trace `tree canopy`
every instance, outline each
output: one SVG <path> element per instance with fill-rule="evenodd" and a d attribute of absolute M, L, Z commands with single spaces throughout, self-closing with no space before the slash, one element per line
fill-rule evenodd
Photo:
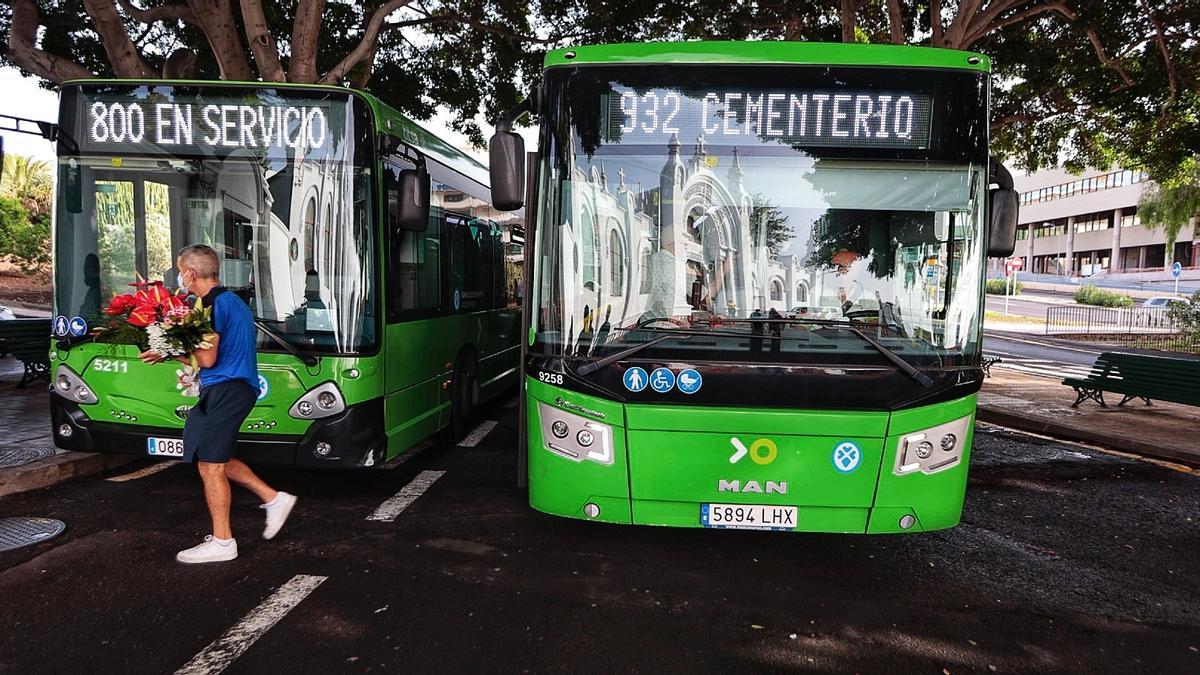
<path fill-rule="evenodd" d="M 763 0 L 755 2 L 720 0 L 539 0 L 369 0 L 357 3 L 317 0 L 276 3 L 247 0 L 8 0 L 12 12 L 0 15 L 0 40 L 6 44 L 5 60 L 50 83 L 94 75 L 145 78 L 186 75 L 202 78 L 344 84 L 368 88 L 405 113 L 425 120 L 441 105 L 453 112 L 453 126 L 477 142 L 484 140 L 474 120 L 481 113 L 489 119 L 516 101 L 538 81 L 541 54 L 546 48 L 571 44 L 680 39 L 744 39 L 883 42 L 973 50 L 992 56 L 995 70 L 994 147 L 1020 167 L 1032 170 L 1065 162 L 1069 169 L 1118 163 L 1147 169 L 1160 183 L 1177 180 L 1188 158 L 1200 151 L 1200 42 L 1193 37 L 1200 26 L 1200 3 L 1169 0 Z"/>

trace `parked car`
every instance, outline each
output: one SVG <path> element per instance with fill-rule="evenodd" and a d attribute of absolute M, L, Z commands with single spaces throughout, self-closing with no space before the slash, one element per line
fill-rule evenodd
<path fill-rule="evenodd" d="M 1165 308 L 1177 303 L 1180 304 L 1186 303 L 1184 299 L 1172 296 L 1155 296 L 1145 300 L 1142 304 L 1142 307 L 1147 308 Z"/>

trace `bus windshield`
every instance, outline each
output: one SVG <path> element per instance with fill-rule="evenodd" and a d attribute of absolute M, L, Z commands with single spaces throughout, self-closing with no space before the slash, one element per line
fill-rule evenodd
<path fill-rule="evenodd" d="M 300 349 L 328 353 L 359 353 L 373 349 L 377 339 L 376 246 L 372 231 L 370 151 L 366 110 L 347 93 L 263 88 L 208 88 L 156 85 L 84 85 L 63 91 L 56 232 L 56 302 L 58 314 L 83 317 L 91 326 L 103 325 L 103 309 L 114 294 L 128 292 L 137 275 L 176 287 L 175 253 L 188 243 L 212 245 L 220 257 L 222 285 L 241 297 L 270 331 Z M 268 351 L 279 347 L 260 334 L 258 347 Z"/>
<path fill-rule="evenodd" d="M 582 69 L 548 78 L 549 111 L 541 172 L 535 309 L 536 349 L 552 355 L 592 360 L 646 343 L 638 357 L 730 361 L 880 363 L 881 354 L 852 331 L 836 330 L 830 323 L 859 326 L 907 361 L 927 365 L 970 365 L 980 349 L 980 294 L 987 199 L 986 154 L 978 149 L 986 98 L 974 75 L 966 87 L 976 105 L 949 111 L 940 106 L 945 75 L 925 75 L 923 87 L 904 88 L 902 78 L 792 67 L 787 77 L 776 74 L 748 76 L 744 67 Z M 660 339 L 670 330 L 680 331 L 679 340 Z"/>

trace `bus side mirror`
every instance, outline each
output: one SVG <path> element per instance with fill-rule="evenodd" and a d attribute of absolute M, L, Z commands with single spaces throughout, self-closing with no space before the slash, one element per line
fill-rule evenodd
<path fill-rule="evenodd" d="M 989 191 L 990 215 L 987 256 L 1005 258 L 1011 256 L 1015 250 L 1016 234 L 1019 216 L 1019 196 L 1015 189 L 1011 174 L 1000 162 L 993 158 L 991 181 L 999 187 Z"/>
<path fill-rule="evenodd" d="M 525 161 L 524 141 L 518 134 L 508 131 L 497 131 L 489 141 L 489 162 L 492 203 L 495 208 L 502 211 L 516 211 L 524 205 Z"/>
<path fill-rule="evenodd" d="M 397 206 L 395 218 L 395 226 L 403 231 L 424 232 L 428 228 L 430 212 L 430 198 L 431 182 L 429 174 L 422 164 L 414 169 L 404 169 L 399 172 L 397 190 Z"/>

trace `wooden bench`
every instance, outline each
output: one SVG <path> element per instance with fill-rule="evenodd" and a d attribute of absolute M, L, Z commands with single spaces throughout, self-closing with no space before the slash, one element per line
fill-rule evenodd
<path fill-rule="evenodd" d="M 17 386 L 22 388 L 39 378 L 49 380 L 49 358 L 51 319 L 16 319 L 0 321 L 0 356 L 9 355 L 23 363 L 24 373 Z"/>
<path fill-rule="evenodd" d="M 1107 407 L 1104 397 L 1105 391 L 1124 395 L 1119 407 L 1135 398 L 1140 398 L 1149 406 L 1152 399 L 1196 406 L 1200 405 L 1200 360 L 1133 354 L 1104 352 L 1098 357 L 1093 365 L 1091 373 L 1086 378 L 1065 378 L 1063 384 L 1073 387 L 1078 397 L 1071 407 L 1076 407 L 1086 400 L 1094 400 L 1103 407 Z"/>

